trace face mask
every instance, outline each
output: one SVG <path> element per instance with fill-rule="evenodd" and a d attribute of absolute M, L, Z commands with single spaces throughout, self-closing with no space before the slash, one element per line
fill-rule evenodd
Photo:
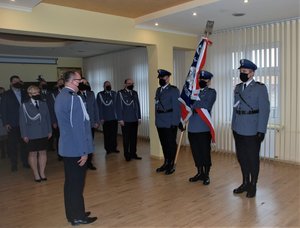
<path fill-rule="evenodd" d="M 166 85 L 166 80 L 165 80 L 161 78 L 159 80 L 159 85 L 163 87 L 164 86 Z"/>
<path fill-rule="evenodd" d="M 41 96 L 39 95 L 36 95 L 32 96 L 32 99 L 36 100 L 40 100 L 41 98 Z"/>
<path fill-rule="evenodd" d="M 23 85 L 19 82 L 12 84 L 12 88 L 13 87 L 17 89 L 20 89 L 22 86 Z"/>
<path fill-rule="evenodd" d="M 111 86 L 106 86 L 105 89 L 107 91 L 111 91 Z"/>
<path fill-rule="evenodd" d="M 203 80 L 200 80 L 199 83 L 200 88 L 205 88 L 207 86 L 207 82 Z"/>
<path fill-rule="evenodd" d="M 45 84 L 44 84 L 41 86 L 43 90 L 45 90 L 49 87 Z"/>
<path fill-rule="evenodd" d="M 247 82 L 248 80 L 248 74 L 244 73 L 240 73 L 240 80 L 243 82 Z"/>
<path fill-rule="evenodd" d="M 63 87 L 64 89 L 64 85 L 62 84 L 63 85 L 58 85 L 58 88 L 62 89 Z"/>
<path fill-rule="evenodd" d="M 78 89 L 82 91 L 84 90 L 88 90 L 89 86 L 84 84 L 85 83 L 79 83 Z"/>
<path fill-rule="evenodd" d="M 133 90 L 134 86 L 135 85 L 130 85 L 128 86 L 127 87 L 128 90 Z"/>

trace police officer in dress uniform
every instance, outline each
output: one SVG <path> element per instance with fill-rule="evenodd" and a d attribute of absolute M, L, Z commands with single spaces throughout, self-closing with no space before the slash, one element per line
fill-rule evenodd
<path fill-rule="evenodd" d="M 103 85 L 104 90 L 102 91 L 97 94 L 97 102 L 99 113 L 99 118 L 103 126 L 104 142 L 104 147 L 106 151 L 106 154 L 113 153 L 119 153 L 119 150 L 117 150 L 117 138 L 118 124 L 116 110 L 116 97 L 117 93 L 116 92 L 112 90 L 111 84 L 109 81 L 105 81 Z"/>
<path fill-rule="evenodd" d="M 52 138 L 56 145 L 56 150 L 59 162 L 60 160 L 61 162 L 62 158 L 59 154 L 58 147 L 59 136 L 60 134 L 57 122 L 57 120 L 54 108 L 55 101 L 57 96 L 61 91 L 64 87 L 64 80 L 65 79 L 62 78 L 58 79 L 56 84 L 54 88 L 51 92 L 48 101 L 48 106 L 51 119 L 52 131 Z"/>
<path fill-rule="evenodd" d="M 256 188 L 259 172 L 259 153 L 262 140 L 263 141 L 266 132 L 270 109 L 270 105 L 266 86 L 262 83 L 254 81 L 253 77 L 257 66 L 251 61 L 243 58 L 240 62 L 240 78 L 242 82 L 235 87 L 234 94 L 234 101 L 232 123 L 232 128 L 235 141 L 237 158 L 241 168 L 243 179 L 243 183 L 237 188 L 233 190 L 233 194 L 239 194 L 247 191 L 247 197 L 250 198 L 255 197 L 256 193 Z"/>
<path fill-rule="evenodd" d="M 216 91 L 213 89 L 208 87 L 211 82 L 211 78 L 214 76 L 210 72 L 202 70 L 200 73 L 200 77 L 199 84 L 200 88 L 199 97 L 200 99 L 195 101 L 192 105 L 193 113 L 189 119 L 188 130 L 188 136 L 196 168 L 197 168 L 197 174 L 189 179 L 190 182 L 195 182 L 199 180 L 203 181 L 203 185 L 208 185 L 210 182 L 209 174 L 211 165 L 211 140 L 212 138 L 209 127 L 199 115 L 196 110 L 202 108 L 207 110 L 211 116 L 211 111 L 216 99 Z"/>
<path fill-rule="evenodd" d="M 126 161 L 130 161 L 132 159 L 140 160 L 143 159 L 136 154 L 137 149 L 137 138 L 138 126 L 141 121 L 141 113 L 139 100 L 137 92 L 133 90 L 134 86 L 132 79 L 126 79 L 124 83 L 126 87 L 122 90 L 118 91 L 117 98 L 117 117 L 118 121 L 121 126 L 123 139 L 124 155 Z"/>
<path fill-rule="evenodd" d="M 98 108 L 96 102 L 95 96 L 93 91 L 91 91 L 91 87 L 89 86 L 88 81 L 84 78 L 82 78 L 82 81 L 79 85 L 79 91 L 78 93 L 81 97 L 85 105 L 90 118 L 92 136 L 93 140 L 95 131 L 99 126 L 99 117 Z M 91 170 L 96 170 L 96 168 L 93 164 L 92 161 L 93 155 L 91 152 L 88 156 L 87 164 L 87 168 Z"/>
<path fill-rule="evenodd" d="M 180 121 L 180 104 L 178 100 L 180 92 L 176 86 L 170 85 L 170 78 L 171 74 L 168 70 L 159 69 L 158 72 L 159 83 L 160 87 L 157 88 L 155 98 L 155 124 L 157 128 L 158 133 L 164 156 L 164 162 L 162 166 L 156 169 L 156 172 L 165 172 L 166 176 L 172 174 L 175 170 L 174 166 L 174 162 L 176 155 L 177 146 L 176 141 L 177 131 Z"/>
<path fill-rule="evenodd" d="M 60 131 L 59 148 L 59 153 L 63 158 L 65 175 L 64 192 L 66 218 L 73 225 L 88 224 L 94 222 L 98 217 L 88 217 L 91 213 L 85 211 L 85 208 L 83 194 L 86 172 L 86 162 L 89 154 L 94 151 L 90 120 L 84 104 L 80 96 L 77 95 L 79 83 L 82 81 L 81 77 L 79 73 L 73 71 L 69 71 L 64 74 L 65 86 L 56 98 L 55 105 L 55 111 Z"/>

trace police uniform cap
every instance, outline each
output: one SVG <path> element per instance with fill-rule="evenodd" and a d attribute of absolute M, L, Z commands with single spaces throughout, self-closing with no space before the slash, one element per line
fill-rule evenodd
<path fill-rule="evenodd" d="M 158 78 L 161 77 L 167 76 L 171 76 L 171 73 L 168 71 L 163 69 L 159 69 L 157 70 L 158 74 Z"/>
<path fill-rule="evenodd" d="M 243 68 L 250 69 L 254 71 L 257 69 L 256 63 L 255 65 L 252 61 L 251 61 L 247 59 L 241 59 L 240 62 L 240 67 L 237 69 Z"/>
<path fill-rule="evenodd" d="M 211 80 L 211 79 L 213 76 L 213 74 L 207 71 L 203 70 L 201 70 L 200 73 L 200 78 L 203 79 L 207 79 Z"/>

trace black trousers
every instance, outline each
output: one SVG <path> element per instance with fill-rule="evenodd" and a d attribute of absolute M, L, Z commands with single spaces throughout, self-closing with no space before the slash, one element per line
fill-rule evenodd
<path fill-rule="evenodd" d="M 59 157 L 58 145 L 59 139 L 60 134 L 58 126 L 57 128 L 53 128 L 52 126 L 52 136 L 50 141 L 49 142 L 50 144 L 51 142 L 52 148 L 54 143 L 55 143 L 55 147 L 58 157 Z"/>
<path fill-rule="evenodd" d="M 124 156 L 129 159 L 138 155 L 136 154 L 137 148 L 137 139 L 138 125 L 138 121 L 135 122 L 124 122 L 124 126 L 122 126 L 122 132 L 123 140 Z"/>
<path fill-rule="evenodd" d="M 85 210 L 83 194 L 86 173 L 87 167 L 86 169 L 86 164 L 83 166 L 79 166 L 77 162 L 81 157 L 63 157 L 64 165 L 65 176 L 64 191 L 64 196 L 65 208 L 66 216 L 68 220 L 79 219 L 85 219 Z"/>
<path fill-rule="evenodd" d="M 207 166 L 211 166 L 211 137 L 212 139 L 210 132 L 206 132 L 194 133 L 188 132 L 188 137 L 190 144 L 194 161 L 196 167 Z"/>
<path fill-rule="evenodd" d="M 17 168 L 18 160 L 18 151 L 20 151 L 21 159 L 22 162 L 24 166 L 28 166 L 28 151 L 26 150 L 26 146 L 24 141 L 22 140 L 19 127 L 13 127 L 13 128 L 9 130 L 8 135 L 7 142 L 8 154 L 10 158 L 12 168 Z"/>
<path fill-rule="evenodd" d="M 243 176 L 243 177 L 247 176 L 251 176 L 251 180 L 256 180 L 258 179 L 259 171 L 259 163 L 260 165 L 259 155 L 261 143 L 259 139 L 256 135 L 254 136 L 246 136 L 240 135 L 235 132 L 233 132 L 235 142 L 237 159 L 240 165 Z"/>
<path fill-rule="evenodd" d="M 165 162 L 174 162 L 176 155 L 177 145 L 176 141 L 177 131 L 177 127 L 172 127 L 174 128 L 157 128 L 158 133 L 164 156 L 165 160 Z"/>
<path fill-rule="evenodd" d="M 118 121 L 116 120 L 112 120 L 108 121 L 105 121 L 103 124 L 104 143 L 104 147 L 107 153 L 116 151 L 117 149 L 117 137 L 118 125 Z"/>

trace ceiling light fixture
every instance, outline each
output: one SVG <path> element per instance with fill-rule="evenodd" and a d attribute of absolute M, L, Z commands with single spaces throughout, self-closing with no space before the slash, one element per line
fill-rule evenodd
<path fill-rule="evenodd" d="M 15 2 L 15 0 L 10 0 L 11 2 Z"/>
<path fill-rule="evenodd" d="M 245 15 L 245 13 L 233 13 L 232 15 L 236 17 L 240 17 Z"/>
<path fill-rule="evenodd" d="M 197 13 L 195 12 L 194 11 L 192 15 L 194 16 L 197 16 Z"/>
<path fill-rule="evenodd" d="M 160 25 L 156 22 L 155 25 L 156 26 Z"/>
<path fill-rule="evenodd" d="M 248 0 L 244 0 L 244 3 L 248 3 Z"/>

